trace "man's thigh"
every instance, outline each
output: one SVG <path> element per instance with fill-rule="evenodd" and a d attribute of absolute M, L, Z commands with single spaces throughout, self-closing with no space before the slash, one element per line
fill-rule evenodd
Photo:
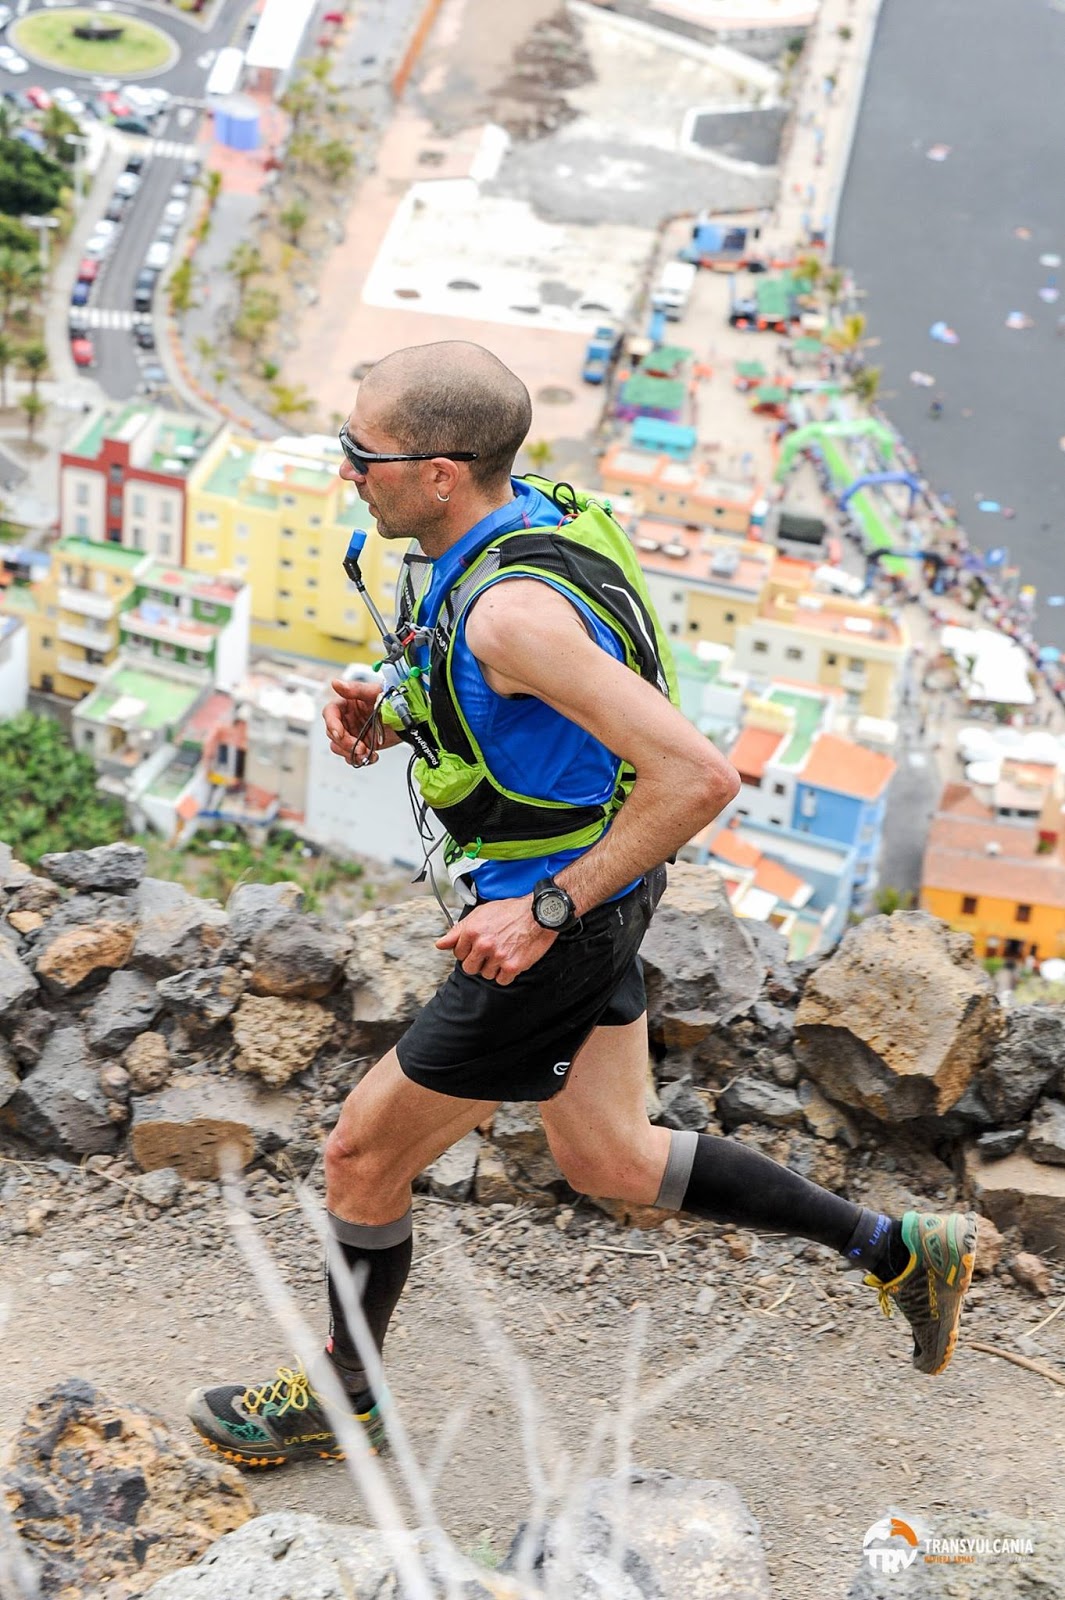
<path fill-rule="evenodd" d="M 393 1048 L 372 1067 L 348 1095 L 330 1140 L 332 1159 L 350 1158 L 362 1165 L 379 1166 L 387 1171 L 388 1182 L 407 1183 L 462 1136 L 493 1114 L 499 1102 L 459 1098 L 438 1093 L 413 1082 L 403 1073 Z"/>

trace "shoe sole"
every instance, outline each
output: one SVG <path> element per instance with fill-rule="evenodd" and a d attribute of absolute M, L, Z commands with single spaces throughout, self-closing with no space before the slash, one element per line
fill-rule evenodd
<path fill-rule="evenodd" d="M 241 1469 L 256 1470 L 276 1468 L 300 1461 L 317 1459 L 333 1461 L 346 1460 L 344 1452 L 305 1451 L 276 1456 L 250 1456 L 224 1448 L 197 1429 L 197 1436 L 210 1450 Z M 378 1454 L 376 1447 L 371 1446 L 371 1453 Z"/>
<path fill-rule="evenodd" d="M 975 1263 L 975 1254 L 978 1237 L 978 1218 L 970 1213 L 962 1244 L 960 1264 L 962 1273 L 956 1282 L 948 1286 L 957 1297 L 953 1322 L 942 1359 L 937 1366 L 929 1369 L 918 1369 L 930 1375 L 938 1375 L 944 1371 L 952 1359 L 957 1343 L 963 1299 L 971 1285 Z"/>

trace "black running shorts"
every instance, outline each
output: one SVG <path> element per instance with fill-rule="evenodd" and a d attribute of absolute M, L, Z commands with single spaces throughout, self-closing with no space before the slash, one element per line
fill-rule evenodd
<path fill-rule="evenodd" d="M 574 1057 L 596 1026 L 622 1026 L 637 1020 L 647 1008 L 642 968 L 637 952 L 665 886 L 665 867 L 654 868 L 627 896 L 592 909 L 573 929 L 559 935 L 545 956 L 508 985 L 465 973 L 459 963 L 396 1045 L 402 1071 L 412 1081 L 448 1096 L 494 1101 L 544 1101 L 561 1091 Z"/>

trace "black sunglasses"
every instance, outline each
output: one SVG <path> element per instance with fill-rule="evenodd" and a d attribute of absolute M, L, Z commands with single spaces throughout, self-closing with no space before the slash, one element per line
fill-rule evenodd
<path fill-rule="evenodd" d="M 379 463 L 391 463 L 445 459 L 460 462 L 471 462 L 479 459 L 476 452 L 439 451 L 419 454 L 402 453 L 398 454 L 375 453 L 364 450 L 350 435 L 344 426 L 339 433 L 339 440 L 346 459 L 358 473 L 365 475 L 372 464 Z"/>

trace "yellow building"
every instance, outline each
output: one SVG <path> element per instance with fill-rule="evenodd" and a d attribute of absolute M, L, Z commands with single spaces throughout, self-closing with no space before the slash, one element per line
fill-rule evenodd
<path fill-rule="evenodd" d="M 760 491 L 755 484 L 730 482 L 714 477 L 705 465 L 652 453 L 621 442 L 610 447 L 599 462 L 603 489 L 610 495 L 627 497 L 638 510 L 650 516 L 668 518 L 741 536 L 749 532 Z"/>
<path fill-rule="evenodd" d="M 977 957 L 1022 961 L 1030 957 L 1037 961 L 1065 957 L 1065 839 L 1062 832 L 1062 785 L 1056 770 L 1018 772 L 1021 763 L 1005 763 L 997 792 L 979 792 L 966 783 L 947 784 L 930 830 L 922 870 L 920 907 L 972 936 Z M 1026 811 L 1005 803 L 1027 788 L 1032 802 Z"/>
<path fill-rule="evenodd" d="M 354 487 L 337 475 L 342 458 L 338 441 L 325 436 L 283 437 L 271 444 L 238 435 L 226 428 L 211 445 L 187 478 L 185 558 L 188 569 L 210 576 L 238 576 L 250 585 L 252 610 L 251 643 L 259 649 L 343 665 L 352 660 L 373 661 L 380 656 L 380 639 L 365 606 L 341 565 L 353 527 L 372 529 L 372 522 Z M 368 590 L 387 620 L 393 618 L 395 590 L 405 546 L 389 544 L 371 532 L 360 562 Z"/>
<path fill-rule="evenodd" d="M 47 552 L 11 545 L 0 545 L 0 617 L 5 614 L 19 619 L 26 629 L 27 645 L 28 687 L 37 690 L 49 690 L 55 669 L 55 640 L 58 606 L 48 584 L 51 562 Z"/>
<path fill-rule="evenodd" d="M 843 691 L 845 712 L 884 719 L 894 717 L 911 642 L 902 618 L 895 619 L 884 607 L 815 591 L 812 586 L 802 593 L 778 593 L 764 599 L 754 619 L 737 629 L 735 667 L 760 676 L 785 679 Z"/>
<path fill-rule="evenodd" d="M 119 646 L 118 614 L 134 590 L 139 575 L 153 564 L 150 555 L 113 544 L 75 538 L 59 540 L 50 550 L 52 560 L 49 576 L 34 587 L 36 597 L 51 627 L 42 626 L 37 656 L 31 651 L 31 679 L 33 686 L 76 701 L 86 696 L 115 659 Z M 33 661 L 37 662 L 39 681 L 33 678 Z"/>
<path fill-rule="evenodd" d="M 757 613 L 774 565 L 775 553 L 771 546 L 687 528 L 645 517 L 637 523 L 632 539 L 659 619 L 667 633 L 694 646 L 701 640 L 734 646 L 737 629 L 752 620 Z"/>

